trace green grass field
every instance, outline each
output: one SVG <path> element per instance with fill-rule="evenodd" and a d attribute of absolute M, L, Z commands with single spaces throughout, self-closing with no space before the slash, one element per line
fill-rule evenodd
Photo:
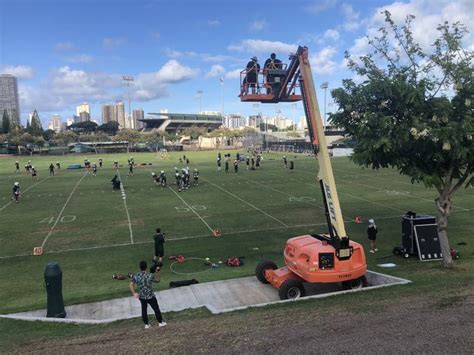
<path fill-rule="evenodd" d="M 39 172 L 39 180 L 35 181 L 23 171 L 19 174 L 14 173 L 14 157 L 0 158 L 0 280 L 2 284 L 0 313 L 45 308 L 46 296 L 43 284 L 44 267 L 48 261 L 59 261 L 63 271 L 63 292 L 66 305 L 129 295 L 128 282 L 112 280 L 112 273 L 136 271 L 139 260 L 151 260 L 153 255 L 152 235 L 158 225 L 166 234 L 165 252 L 167 256 L 181 254 L 187 257 L 202 258 L 208 257 L 215 262 L 234 256 L 245 256 L 245 266 L 238 268 L 222 267 L 208 271 L 197 263 L 195 268 L 185 264 L 175 269 L 183 274 L 172 273 L 166 264 L 158 290 L 166 288 L 170 280 L 196 278 L 201 282 L 252 275 L 257 260 L 272 259 L 281 265 L 284 242 L 290 237 L 302 234 L 326 231 L 321 194 L 316 183 L 317 165 L 315 158 L 291 155 L 296 167 L 293 173 L 283 168 L 281 154 L 265 153 L 261 170 L 247 171 L 242 163 L 238 174 L 216 171 L 216 152 L 185 152 L 191 161 L 190 168 L 200 170 L 200 185 L 178 194 L 172 174 L 173 167 L 185 167 L 177 161 L 183 153 L 171 153 L 169 159 L 163 160 L 151 153 L 103 155 L 104 166 L 95 177 L 83 170 L 66 170 L 67 165 L 82 162 L 86 158 L 96 162 L 99 156 L 31 157 L 32 161 Z M 353 165 L 347 158 L 333 158 L 333 166 L 346 227 L 351 238 L 366 245 L 366 220 L 374 217 L 379 229 L 378 241 L 379 253 L 374 255 L 366 253 L 370 270 L 381 271 L 377 257 L 391 254 L 392 247 L 400 244 L 401 225 L 400 216 L 409 210 L 435 215 L 434 191 L 412 183 L 408 179 L 391 170 L 374 171 Z M 460 250 L 462 257 L 458 263 L 472 272 L 474 247 L 472 242 L 474 194 L 471 189 L 460 191 L 455 197 L 453 211 L 449 226 L 449 235 L 452 246 Z M 408 278 L 422 277 L 425 271 L 439 268 L 439 262 L 421 263 L 414 259 L 388 258 L 383 261 L 395 261 L 399 266 L 384 272 Z M 110 180 L 114 176 L 113 162 L 116 158 L 123 165 L 120 172 L 127 200 L 122 200 L 121 193 L 112 191 Z M 151 173 L 166 170 L 170 188 L 159 188 L 152 183 Z M 21 203 L 10 203 L 11 189 L 14 181 L 19 181 L 22 189 Z M 137 163 L 153 163 L 135 168 L 135 176 L 128 176 L 127 159 L 132 154 Z M 59 160 L 63 169 L 55 176 L 49 178 L 48 165 Z M 44 245 L 44 256 L 32 256 L 33 248 Z M 211 237 L 214 228 L 222 230 L 222 238 Z M 355 216 L 362 216 L 363 224 L 354 224 Z M 19 165 L 23 167 L 28 158 L 22 157 Z M 455 246 L 460 241 L 468 242 L 467 246 Z M 203 272 L 186 274 L 193 271 Z"/>

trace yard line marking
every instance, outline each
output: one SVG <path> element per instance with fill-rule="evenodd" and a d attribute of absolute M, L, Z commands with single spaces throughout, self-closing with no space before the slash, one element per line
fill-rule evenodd
<path fill-rule="evenodd" d="M 169 186 L 168 185 L 168 189 L 172 191 L 193 213 L 197 215 L 200 220 L 204 223 L 209 230 L 210 230 L 212 234 L 214 231 L 209 225 L 199 214 L 195 209 L 193 209 L 191 205 L 190 205 L 175 191 Z"/>
<path fill-rule="evenodd" d="M 385 176 L 375 175 L 355 174 L 353 175 L 342 170 L 338 169 L 332 169 L 344 175 L 353 177 L 354 176 L 360 177 L 379 178 L 386 178 L 391 176 L 387 174 Z M 374 189 L 380 191 L 386 191 L 386 189 L 361 183 L 355 182 L 346 178 L 337 177 L 338 179 L 346 182 L 350 182 L 352 184 L 369 188 Z M 433 203 L 434 200 L 422 197 L 410 193 L 404 196 L 411 198 L 422 200 Z M 423 186 L 419 183 L 413 184 L 401 181 L 396 182 L 413 187 L 418 186 Z M 453 210 L 455 209 L 465 211 L 469 209 L 461 206 L 453 206 Z M 311 174 L 305 171 L 302 171 L 304 173 Z"/>
<path fill-rule="evenodd" d="M 25 193 L 37 185 L 49 179 L 51 177 L 49 176 L 44 179 L 37 182 L 26 189 L 21 193 L 23 194 Z M 9 202 L 0 208 L 0 212 L 1 211 L 7 207 L 12 203 L 12 200 L 9 201 Z"/>
<path fill-rule="evenodd" d="M 256 206 L 242 199 L 236 195 L 231 192 L 228 191 L 219 186 L 204 178 L 202 179 L 205 181 L 206 181 L 217 188 L 224 192 L 241 201 L 250 206 L 256 210 L 262 213 L 276 221 L 282 225 L 286 227 L 288 227 L 289 226 L 277 218 L 273 216 L 262 210 Z"/>
<path fill-rule="evenodd" d="M 377 205 L 394 210 L 399 212 L 404 213 L 405 211 L 389 206 L 384 204 L 372 201 L 359 197 L 347 193 L 339 192 L 338 192 L 339 194 L 351 197 L 357 199 L 373 204 Z M 310 185 L 313 186 L 313 185 L 309 183 L 305 183 L 306 185 Z M 299 180 L 289 179 L 292 180 L 297 181 Z"/>
<path fill-rule="evenodd" d="M 82 180 L 84 179 L 87 174 L 87 172 L 83 174 L 83 175 L 76 184 L 71 192 L 61 210 L 55 222 L 51 228 L 48 234 L 41 244 L 41 247 L 44 248 L 44 246 L 47 241 L 51 235 L 54 229 L 61 218 L 63 213 L 73 194 L 79 185 Z"/>
<path fill-rule="evenodd" d="M 275 227 L 269 228 L 248 230 L 238 231 L 228 233 L 224 233 L 224 235 L 231 235 L 242 234 L 267 231 L 306 227 L 327 225 L 327 223 L 317 223 L 315 224 L 305 224 L 295 225 L 284 227 Z M 131 243 L 121 243 L 119 244 L 115 244 L 99 246 L 88 247 L 67 249 L 59 250 L 53 250 L 45 252 L 44 254 L 51 254 L 69 252 L 111 248 L 125 246 L 131 246 Z M 178 241 L 190 239 L 210 238 L 209 234 L 201 235 L 191 236 L 172 238 L 167 238 L 167 241 Z M 0 256 L 0 260 L 5 259 L 28 256 L 34 256 L 30 253 L 26 254 L 22 254 L 7 256 Z M 400 214 L 395 216 L 375 217 L 376 220 L 384 220 L 389 219 L 400 218 Z M 149 244 L 154 243 L 154 241 L 143 241 L 139 242 L 135 242 L 134 245 Z M 354 220 L 350 222 L 355 223 Z"/>
<path fill-rule="evenodd" d="M 127 215 L 128 223 L 130 235 L 130 244 L 134 244 L 133 233 L 130 216 L 127 205 L 126 200 L 126 196 L 125 192 L 124 187 L 120 173 L 121 172 L 117 169 L 118 176 L 120 180 L 121 183 L 120 186 L 122 198 L 124 205 L 125 210 Z"/>
<path fill-rule="evenodd" d="M 284 195 L 291 197 L 297 197 L 282 191 L 269 186 L 261 183 L 257 181 L 250 179 L 247 178 L 243 176 L 241 177 L 253 183 L 260 185 L 264 187 L 272 190 Z M 301 201 L 303 202 L 324 210 L 324 207 L 310 202 L 311 201 Z M 344 216 L 343 217 L 343 218 L 345 222 L 349 222 L 352 221 Z M 292 180 L 296 182 L 301 183 L 300 181 L 289 178 L 286 179 L 291 180 Z M 311 186 L 315 186 L 316 185 L 310 184 Z"/>

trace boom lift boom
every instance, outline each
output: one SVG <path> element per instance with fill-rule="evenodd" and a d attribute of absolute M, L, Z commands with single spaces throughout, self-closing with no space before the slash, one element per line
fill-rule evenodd
<path fill-rule="evenodd" d="M 304 282 L 328 283 L 341 282 L 344 289 L 363 287 L 366 283 L 365 276 L 367 269 L 364 251 L 360 244 L 350 240 L 345 229 L 334 177 L 316 95 L 315 87 L 308 57 L 308 48 L 300 46 L 295 54 L 290 56 L 291 61 L 285 71 L 278 70 L 275 74 L 270 70 L 265 71 L 266 78 L 276 78 L 280 80 L 264 80 L 262 85 L 266 90 L 266 94 L 254 93 L 250 94 L 246 93 L 246 86 L 241 88 L 241 101 L 268 103 L 288 102 L 302 100 L 304 107 L 307 123 L 310 138 L 319 163 L 319 171 L 318 178 L 323 197 L 328 230 L 328 234 L 320 234 L 306 235 L 292 238 L 287 241 L 284 253 L 284 257 L 286 266 L 279 268 L 271 261 L 263 261 L 258 264 L 256 270 L 256 276 L 262 283 L 270 283 L 279 290 L 280 299 L 296 298 L 305 295 Z M 295 89 L 299 87 L 301 95 L 297 95 Z M 241 73 L 245 75 L 245 70 Z"/>

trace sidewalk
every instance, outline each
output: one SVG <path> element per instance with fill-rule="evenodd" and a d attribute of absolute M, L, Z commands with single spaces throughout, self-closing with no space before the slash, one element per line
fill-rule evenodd
<path fill-rule="evenodd" d="M 162 312 L 180 311 L 202 307 L 206 307 L 214 314 L 243 309 L 254 306 L 262 306 L 275 303 L 288 302 L 294 302 L 295 300 L 280 301 L 277 291 L 270 285 L 261 284 L 254 276 L 249 277 L 204 283 L 169 289 L 157 292 L 156 296 Z M 119 320 L 140 317 L 141 313 L 140 302 L 133 297 L 126 297 L 106 301 L 66 306 L 67 318 L 46 318 L 46 309 L 5 315 L 0 315 L 0 318 L 10 318 L 17 319 L 90 324 L 107 323 Z M 322 284 L 308 284 L 306 287 L 307 297 L 316 298 L 327 297 L 336 294 L 361 291 L 361 290 L 350 291 L 343 291 L 339 285 L 335 284 L 326 285 Z M 367 275 L 369 287 L 363 288 L 362 291 L 399 284 L 409 283 L 410 281 L 382 274 L 369 271 Z"/>

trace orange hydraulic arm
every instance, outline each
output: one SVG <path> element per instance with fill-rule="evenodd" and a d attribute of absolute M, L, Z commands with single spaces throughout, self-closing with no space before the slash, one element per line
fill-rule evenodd
<path fill-rule="evenodd" d="M 308 48 L 300 46 L 295 54 L 290 57 L 291 61 L 288 66 L 287 72 L 282 80 L 282 84 L 280 90 L 269 97 L 262 95 L 261 102 L 267 102 L 272 103 L 284 101 L 288 101 L 290 94 L 298 84 L 305 111 L 310 138 L 314 148 L 319 164 L 319 169 L 318 178 L 322 191 L 325 204 L 326 214 L 330 237 L 328 241 L 336 250 L 336 254 L 339 259 L 349 259 L 353 251 L 349 246 L 349 239 L 345 229 L 334 177 L 321 117 L 317 100 L 315 87 L 308 57 Z M 259 99 L 255 96 L 255 100 Z"/>

